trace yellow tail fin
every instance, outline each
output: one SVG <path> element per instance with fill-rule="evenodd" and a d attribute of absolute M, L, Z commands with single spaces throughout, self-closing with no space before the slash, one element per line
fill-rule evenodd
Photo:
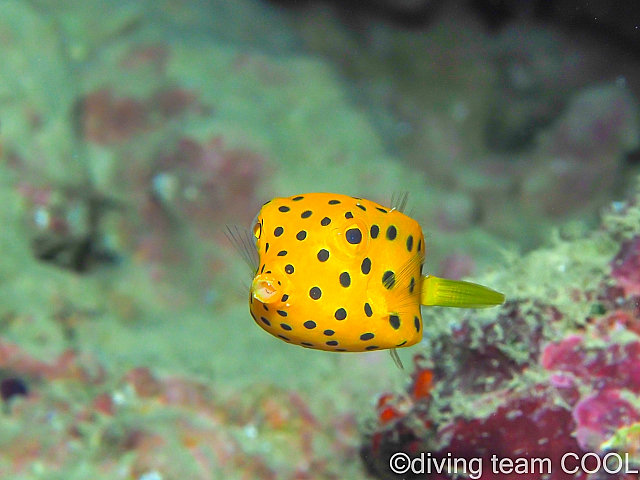
<path fill-rule="evenodd" d="M 505 295 L 486 287 L 473 283 L 462 281 L 445 279 L 427 275 L 422 278 L 421 304 L 427 306 L 436 306 L 466 308 L 485 308 L 503 304 L 505 300 Z"/>

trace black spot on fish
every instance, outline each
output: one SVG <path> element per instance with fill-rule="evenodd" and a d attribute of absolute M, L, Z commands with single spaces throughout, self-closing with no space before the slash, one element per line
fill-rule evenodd
<path fill-rule="evenodd" d="M 361 270 L 364 275 L 369 274 L 371 270 L 371 260 L 367 257 L 364 259 L 363 260 L 361 266 Z"/>
<path fill-rule="evenodd" d="M 319 287 L 315 286 L 311 288 L 309 292 L 309 295 L 312 299 L 317 300 L 321 298 L 322 294 L 321 290 Z"/>
<path fill-rule="evenodd" d="M 320 262 L 326 262 L 329 257 L 329 251 L 325 249 L 322 249 L 318 252 L 317 257 Z"/>
<path fill-rule="evenodd" d="M 388 227 L 386 233 L 386 238 L 389 240 L 393 240 L 396 238 L 397 234 L 397 230 L 395 226 L 392 225 Z"/>
<path fill-rule="evenodd" d="M 406 246 L 408 251 L 411 252 L 413 248 L 413 244 L 414 240 L 412 235 L 409 235 L 406 242 Z"/>
<path fill-rule="evenodd" d="M 395 285 L 395 276 L 394 272 L 389 270 L 390 271 L 385 271 L 382 277 L 382 282 L 384 286 L 386 289 L 390 289 L 394 287 Z"/>

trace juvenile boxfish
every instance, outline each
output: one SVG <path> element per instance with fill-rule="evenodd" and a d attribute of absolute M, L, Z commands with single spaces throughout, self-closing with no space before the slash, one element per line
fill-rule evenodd
<path fill-rule="evenodd" d="M 421 305 L 472 308 L 490 307 L 504 303 L 504 295 L 486 287 L 468 282 L 444 279 L 422 273 L 425 257 L 424 235 L 419 224 L 396 208 L 387 208 L 372 201 L 338 194 L 309 193 L 286 198 L 276 198 L 264 204 L 251 227 L 259 259 L 250 290 L 250 312 L 255 322 L 268 333 L 286 342 L 309 348 L 338 352 L 360 352 L 411 346 L 421 341 L 423 332 Z"/>

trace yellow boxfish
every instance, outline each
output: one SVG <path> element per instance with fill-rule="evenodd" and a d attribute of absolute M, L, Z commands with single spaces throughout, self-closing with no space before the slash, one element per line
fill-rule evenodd
<path fill-rule="evenodd" d="M 504 303 L 504 295 L 486 287 L 467 282 L 443 279 L 422 273 L 425 257 L 425 244 L 422 229 L 416 221 L 401 212 L 402 208 L 386 208 L 372 201 L 338 194 L 309 193 L 286 198 L 276 198 L 264 204 L 253 223 L 252 232 L 259 257 L 250 291 L 250 312 L 255 321 L 262 329 L 286 342 L 309 348 L 338 352 L 359 352 L 412 346 L 419 342 L 423 334 L 421 305 L 476 308 L 493 306 Z"/>

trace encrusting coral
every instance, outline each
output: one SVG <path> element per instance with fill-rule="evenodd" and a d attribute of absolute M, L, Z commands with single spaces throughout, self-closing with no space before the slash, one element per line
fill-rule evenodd
<path fill-rule="evenodd" d="M 586 478 L 591 470 L 615 475 L 607 478 L 637 478 L 640 456 L 637 445 L 640 420 L 640 295 L 640 196 L 612 204 L 603 216 L 601 227 L 585 238 L 569 242 L 555 238 L 552 246 L 509 261 L 510 267 L 501 272 L 492 272 L 489 283 L 505 290 L 509 301 L 497 310 L 465 313 L 461 320 L 449 312 L 430 313 L 425 322 L 424 351 L 406 393 L 382 395 L 378 404 L 376 425 L 369 432 L 360 452 L 369 472 L 380 478 L 400 478 L 389 467 L 394 454 L 404 452 L 412 459 L 424 454 L 435 463 L 448 459 L 481 459 L 485 469 L 472 478 L 491 479 L 501 477 L 499 463 L 493 468 L 492 457 L 511 459 L 511 469 L 523 458 L 517 478 Z M 434 382 L 428 393 L 423 389 L 425 368 Z M 454 478 L 454 473 L 446 470 L 429 478 Z M 533 459 L 549 459 L 550 473 L 546 466 L 529 462 Z M 407 469 L 405 478 L 425 478 Z M 420 381 L 420 395 L 414 393 Z M 579 462 L 586 455 L 584 465 Z"/>

